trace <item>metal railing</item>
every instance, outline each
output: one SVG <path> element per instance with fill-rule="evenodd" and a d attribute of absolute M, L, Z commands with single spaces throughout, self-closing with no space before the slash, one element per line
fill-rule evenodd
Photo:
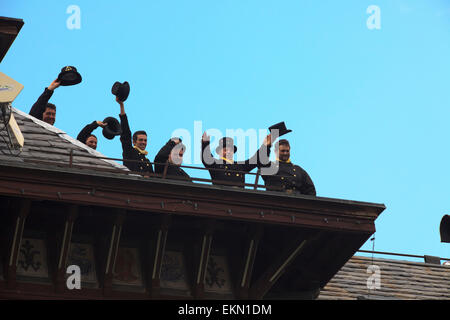
<path fill-rule="evenodd" d="M 68 153 L 68 158 L 67 163 L 59 161 L 44 160 L 31 157 L 22 157 L 25 162 L 51 165 L 55 165 L 59 167 L 63 167 L 83 169 L 87 169 L 106 172 L 126 174 L 140 175 L 144 177 L 154 177 L 164 179 L 178 180 L 181 181 L 186 180 L 179 177 L 167 174 L 169 166 L 174 166 L 182 168 L 190 169 L 232 173 L 237 174 L 241 174 L 245 177 L 247 175 L 255 176 L 255 181 L 251 183 L 213 179 L 208 179 L 189 176 L 191 182 L 204 182 L 211 183 L 215 185 L 221 185 L 244 188 L 248 187 L 258 191 L 258 188 L 266 190 L 266 186 L 258 184 L 261 174 L 260 169 L 258 169 L 256 173 L 244 171 L 216 168 L 210 168 L 182 165 L 176 165 L 170 164 L 167 160 L 165 163 L 153 162 L 147 162 L 154 166 L 164 166 L 163 173 L 140 172 L 115 168 L 107 168 L 90 165 L 74 164 L 74 158 L 78 157 L 90 159 L 116 161 L 127 162 L 142 163 L 142 160 L 137 160 L 117 158 L 103 157 L 92 155 L 81 154 L 79 155 L 74 154 L 74 150 L 70 149 Z M 271 191 L 286 191 L 281 187 L 271 186 Z M 293 178 L 289 176 L 276 175 L 280 178 Z"/>
<path fill-rule="evenodd" d="M 375 251 L 363 250 L 359 250 L 356 252 L 368 253 L 375 254 L 388 255 L 399 256 L 417 258 L 423 259 L 425 260 L 427 256 L 423 255 L 415 255 L 398 253 L 390 252 Z M 440 260 L 446 261 L 450 261 L 450 258 L 434 257 Z"/>

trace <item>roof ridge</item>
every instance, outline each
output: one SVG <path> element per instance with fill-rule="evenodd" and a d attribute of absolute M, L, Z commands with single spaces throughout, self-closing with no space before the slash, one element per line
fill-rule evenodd
<path fill-rule="evenodd" d="M 101 160 L 111 165 L 116 168 L 124 170 L 128 170 L 128 168 L 112 160 L 102 159 L 108 157 L 101 153 L 89 147 L 83 143 L 78 140 L 71 137 L 65 132 L 58 128 L 51 125 L 28 114 L 18 109 L 11 107 L 14 112 L 21 116 L 26 118 L 30 120 L 34 123 L 55 134 L 62 139 L 65 140 L 71 144 L 81 148 L 88 152 L 91 155 L 96 156 L 97 160 Z"/>
<path fill-rule="evenodd" d="M 393 263 L 402 264 L 406 264 L 422 266 L 431 267 L 435 267 L 448 268 L 448 266 L 440 264 L 434 264 L 430 263 L 420 262 L 405 260 L 396 259 L 378 258 L 374 258 L 362 256 L 353 256 L 349 261 L 353 259 L 370 260 L 379 261 L 383 261 Z"/>

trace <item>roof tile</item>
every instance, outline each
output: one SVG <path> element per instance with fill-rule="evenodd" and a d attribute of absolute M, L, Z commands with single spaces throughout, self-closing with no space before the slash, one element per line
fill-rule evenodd
<path fill-rule="evenodd" d="M 352 257 L 324 288 L 321 292 L 318 298 L 322 300 L 329 299 L 356 299 L 361 296 L 371 299 L 384 299 L 388 298 L 409 300 L 412 299 L 450 299 L 450 267 L 398 260 L 379 259 L 375 259 L 363 257 Z M 367 280 L 372 274 L 366 271 L 371 264 L 380 266 L 380 289 L 369 290 L 367 286 Z"/>

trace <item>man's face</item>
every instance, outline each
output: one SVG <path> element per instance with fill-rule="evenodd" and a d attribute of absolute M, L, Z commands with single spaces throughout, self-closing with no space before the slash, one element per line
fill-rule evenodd
<path fill-rule="evenodd" d="M 279 159 L 282 161 L 288 161 L 290 158 L 290 147 L 286 145 L 280 145 L 277 152 L 278 159 Z"/>
<path fill-rule="evenodd" d="M 46 109 L 43 114 L 43 121 L 52 125 L 55 123 L 56 111 L 55 109 L 50 108 L 46 108 Z"/>
<path fill-rule="evenodd" d="M 90 136 L 86 141 L 86 145 L 92 148 L 92 149 L 96 150 L 97 146 L 97 138 L 93 136 Z"/>
<path fill-rule="evenodd" d="M 134 143 L 134 145 L 138 147 L 139 149 L 144 150 L 146 149 L 147 143 L 147 135 L 143 134 L 138 134 Z"/>
<path fill-rule="evenodd" d="M 234 158 L 234 147 L 232 146 L 230 147 L 226 147 L 221 149 L 221 156 L 224 158 L 231 160 Z"/>

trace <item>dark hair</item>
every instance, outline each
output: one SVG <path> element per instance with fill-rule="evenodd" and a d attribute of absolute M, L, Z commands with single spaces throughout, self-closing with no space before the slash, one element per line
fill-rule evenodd
<path fill-rule="evenodd" d="M 133 143 L 137 141 L 137 136 L 140 135 L 146 135 L 147 137 L 147 133 L 145 131 L 141 130 L 140 131 L 136 131 L 133 135 Z"/>
<path fill-rule="evenodd" d="M 290 146 L 289 141 L 285 139 L 282 139 L 278 141 L 275 145 L 275 149 L 278 150 L 280 145 L 288 146 L 290 149 Z"/>
<path fill-rule="evenodd" d="M 93 134 L 91 134 L 86 138 L 86 142 L 90 137 L 93 137 L 97 139 L 98 141 L 98 138 Z"/>
<path fill-rule="evenodd" d="M 51 103 L 47 103 L 46 106 L 46 108 L 48 108 L 52 109 L 56 111 L 56 106 L 55 105 Z"/>

